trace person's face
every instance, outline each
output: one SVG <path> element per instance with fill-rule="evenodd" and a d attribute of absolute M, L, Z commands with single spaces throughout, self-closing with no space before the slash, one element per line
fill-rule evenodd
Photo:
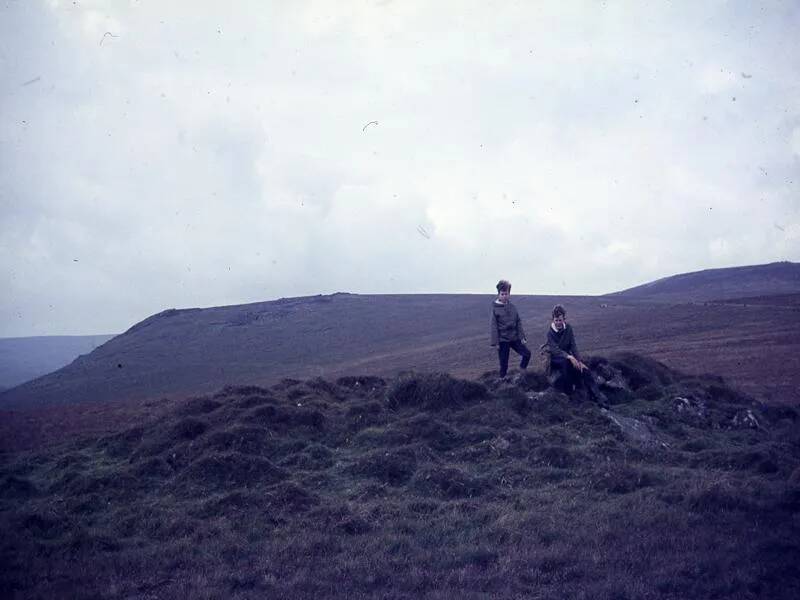
<path fill-rule="evenodd" d="M 510 295 L 510 291 L 507 290 L 499 291 L 498 298 L 501 303 L 507 303 L 509 299 Z"/>
<path fill-rule="evenodd" d="M 566 319 L 564 315 L 559 315 L 555 317 L 554 316 L 553 322 L 557 330 L 560 331 L 564 329 L 566 323 Z"/>

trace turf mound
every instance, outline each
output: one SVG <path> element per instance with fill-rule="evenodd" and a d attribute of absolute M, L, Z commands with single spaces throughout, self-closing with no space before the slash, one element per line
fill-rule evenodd
<path fill-rule="evenodd" d="M 25 453 L 3 457 L 0 473 L 0 562 L 0 595 L 11 597 L 181 598 L 185 597 L 282 598 L 330 597 L 597 598 L 794 598 L 800 596 L 800 520 L 800 438 L 796 408 L 763 406 L 713 376 L 687 377 L 643 356 L 593 357 L 587 362 L 612 407 L 607 411 L 579 394 L 569 396 L 550 388 L 543 373 L 484 374 L 478 381 L 461 380 L 444 373 L 406 373 L 392 380 L 356 376 L 337 379 L 285 380 L 273 387 L 231 386 L 209 396 L 189 399 L 163 418 L 43 454 Z"/>
<path fill-rule="evenodd" d="M 392 408 L 422 408 L 426 410 L 441 410 L 449 408 L 456 408 L 468 403 L 478 401 L 488 397 L 488 390 L 480 383 L 456 379 L 445 373 L 435 373 L 431 374 L 410 374 L 397 379 L 387 392 L 387 398 Z"/>
<path fill-rule="evenodd" d="M 231 452 L 231 453 L 208 454 L 187 467 L 178 479 L 179 483 L 189 481 L 205 489 L 215 490 L 236 488 L 263 483 L 273 483 L 287 477 L 287 473 L 263 458 Z"/>

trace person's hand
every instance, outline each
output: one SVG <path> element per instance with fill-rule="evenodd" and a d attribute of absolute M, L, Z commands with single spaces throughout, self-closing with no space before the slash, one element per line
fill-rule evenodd
<path fill-rule="evenodd" d="M 527 339 L 523 338 L 521 341 L 523 345 L 527 345 Z"/>
<path fill-rule="evenodd" d="M 578 359 L 574 358 L 573 361 L 573 366 L 580 371 L 588 370 L 588 367 L 583 362 Z"/>
<path fill-rule="evenodd" d="M 582 370 L 580 361 L 579 361 L 573 356 L 568 354 L 568 358 L 570 362 L 575 369 Z"/>

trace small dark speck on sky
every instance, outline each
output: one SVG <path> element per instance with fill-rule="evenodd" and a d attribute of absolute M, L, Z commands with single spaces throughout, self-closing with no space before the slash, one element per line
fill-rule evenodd
<path fill-rule="evenodd" d="M 785 228 L 781 226 L 776 223 L 775 225 L 774 223 L 774 227 L 783 232 L 785 232 Z"/>
<path fill-rule="evenodd" d="M 732 97 L 732 101 L 736 102 L 734 101 L 736 101 L 736 97 Z"/>
<path fill-rule="evenodd" d="M 26 86 L 37 83 L 41 80 L 41 76 L 38 76 L 34 78 L 29 80 L 22 83 L 22 86 Z"/>
<path fill-rule="evenodd" d="M 430 239 L 430 235 L 420 224 L 417 228 L 418 233 L 427 239 Z"/>
<path fill-rule="evenodd" d="M 373 124 L 377 126 L 379 124 L 378 121 L 375 120 L 367 122 L 362 128 L 362 131 L 364 131 L 368 128 L 367 127 Z"/>
<path fill-rule="evenodd" d="M 73 262 L 79 262 L 78 259 L 73 259 Z"/>
<path fill-rule="evenodd" d="M 124 366 L 120 363 L 118 363 L 117 366 L 117 368 L 121 369 Z"/>
<path fill-rule="evenodd" d="M 106 37 L 118 38 L 120 36 L 116 35 L 115 35 L 110 32 L 106 31 L 103 35 L 100 41 L 99 45 L 102 46 L 104 41 L 105 41 Z"/>
<path fill-rule="evenodd" d="M 753 77 L 751 76 L 753 75 L 742 72 L 741 75 L 742 78 L 747 79 L 749 79 Z"/>

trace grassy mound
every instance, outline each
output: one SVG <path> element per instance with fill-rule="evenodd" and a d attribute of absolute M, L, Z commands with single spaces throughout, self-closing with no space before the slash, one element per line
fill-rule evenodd
<path fill-rule="evenodd" d="M 336 380 L 284 380 L 274 387 L 236 386 L 207 397 L 191 398 L 155 425 L 142 425 L 44 453 L 0 456 L 0 591 L 1 597 L 185 598 L 431 597 L 495 598 L 796 598 L 800 593 L 800 441 L 795 408 L 761 406 L 714 376 L 686 377 L 642 356 L 617 355 L 588 361 L 612 407 L 610 411 L 551 389 L 542 373 L 529 372 L 504 380 L 489 372 L 476 381 L 463 381 L 441 373 L 407 373 L 393 380 L 352 376 Z"/>
<path fill-rule="evenodd" d="M 472 402 L 484 399 L 488 396 L 488 391 L 481 383 L 456 379 L 445 373 L 433 373 L 431 374 L 412 374 L 401 377 L 393 383 L 388 392 L 387 397 L 391 406 L 395 408 L 422 408 L 426 410 L 441 410 L 460 406 Z"/>

